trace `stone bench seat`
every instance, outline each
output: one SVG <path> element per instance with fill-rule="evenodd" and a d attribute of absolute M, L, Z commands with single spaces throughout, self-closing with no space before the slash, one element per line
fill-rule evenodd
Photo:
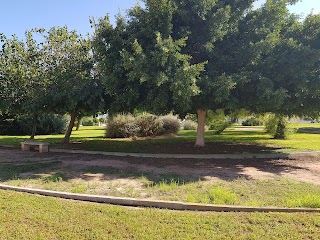
<path fill-rule="evenodd" d="M 21 142 L 21 150 L 24 151 L 28 151 L 30 150 L 30 146 L 39 146 L 39 152 L 41 153 L 45 152 L 49 152 L 49 146 L 50 144 L 46 142 Z"/>

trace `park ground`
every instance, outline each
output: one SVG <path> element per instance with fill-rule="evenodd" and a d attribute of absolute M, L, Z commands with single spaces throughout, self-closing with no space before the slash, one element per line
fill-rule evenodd
<path fill-rule="evenodd" d="M 255 206 L 299 207 L 320 208 L 320 162 L 318 156 L 291 157 L 260 159 L 171 159 L 122 157 L 83 154 L 23 152 L 16 148 L 2 147 L 0 151 L 0 175 L 1 183 L 11 185 L 80 193 L 190 202 Z M 15 239 L 20 238 L 31 239 L 36 236 L 40 239 L 54 239 L 77 238 L 90 239 L 96 238 L 103 239 L 113 238 L 120 239 L 151 239 L 157 236 L 161 239 L 175 238 L 186 239 L 206 239 L 214 237 L 224 239 L 255 239 L 263 237 L 267 239 L 318 239 L 320 235 L 320 215 L 316 213 L 279 214 L 275 213 L 203 213 L 121 207 L 48 198 L 5 191 L 1 191 L 0 204 L 0 213 L 3 219 L 0 228 L 2 235 L 0 239 Z M 261 153 L 315 151 L 320 150 L 320 140 L 317 133 L 318 125 L 300 127 L 313 133 L 295 131 L 287 140 L 278 142 L 263 132 L 263 129 L 237 127 L 229 129 L 219 137 L 210 132 L 207 134 L 208 148 L 198 153 Z M 111 139 L 107 140 L 103 138 L 104 128 L 90 127 L 74 133 L 71 145 L 65 148 L 92 150 L 119 151 L 128 152 L 135 147 L 136 152 L 163 153 L 167 146 L 173 146 L 169 152 L 178 154 L 187 149 L 194 149 L 191 145 L 194 138 L 194 131 L 182 131 L 175 137 L 151 139 Z M 1 137 L 1 144 L 17 146 L 25 137 Z M 64 147 L 58 143 L 62 136 L 41 136 L 37 138 L 51 142 L 54 148 Z"/>

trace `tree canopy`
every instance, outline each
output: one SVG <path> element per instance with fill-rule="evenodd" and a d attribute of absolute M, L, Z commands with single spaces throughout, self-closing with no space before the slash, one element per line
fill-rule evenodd
<path fill-rule="evenodd" d="M 314 51 L 294 37 L 294 30 L 305 23 L 299 23 L 298 18 L 289 13 L 287 6 L 298 1 L 278 0 L 269 0 L 260 8 L 252 9 L 253 0 L 208 1 L 144 0 L 144 6 L 137 5 L 129 11 L 126 17 L 118 16 L 117 25 L 113 28 L 107 17 L 99 20 L 95 27 L 94 49 L 99 71 L 109 93 L 115 96 L 115 110 L 130 111 L 136 107 L 156 112 L 173 111 L 177 113 L 197 112 L 199 117 L 198 122 L 198 136 L 196 145 L 204 146 L 204 123 L 207 110 L 227 109 L 232 110 L 243 108 L 258 112 L 282 112 L 286 114 L 298 112 L 302 97 L 294 97 L 302 86 L 299 77 L 309 70 L 316 67 L 307 51 Z M 309 60 L 297 68 L 298 59 L 304 58 Z"/>
<path fill-rule="evenodd" d="M 320 14 L 311 14 L 303 20 L 289 12 L 287 6 L 298 0 L 267 0 L 261 8 L 253 9 L 253 0 L 144 0 L 142 5 L 137 4 L 124 16 L 118 15 L 115 26 L 111 24 L 108 16 L 91 22 L 94 29 L 93 40 L 65 27 L 54 27 L 47 31 L 43 29 L 27 30 L 25 41 L 21 41 L 14 36 L 10 39 L 2 34 L 0 38 L 2 45 L 0 52 L 0 112 L 25 113 L 33 115 L 35 120 L 41 112 L 68 113 L 72 116 L 65 138 L 66 143 L 69 139 L 75 118 L 84 114 L 92 114 L 102 108 L 111 114 L 119 112 L 131 112 L 135 109 L 156 113 L 174 112 L 182 116 L 188 113 L 198 113 L 198 132 L 196 146 L 204 146 L 204 129 L 207 110 L 214 112 L 219 109 L 233 111 L 245 108 L 250 111 L 258 113 L 270 112 L 280 115 L 319 115 L 320 87 L 320 57 Z M 39 42 L 33 37 L 38 33 L 43 40 Z"/>
<path fill-rule="evenodd" d="M 19 41 L 15 36 L 11 39 L 6 38 L 3 34 L 1 37 L 3 44 L 0 54 L 1 59 L 0 63 L 1 89 L 1 112 L 5 113 L 30 114 L 34 115 L 36 123 L 37 114 L 44 113 L 48 113 L 71 114 L 71 120 L 64 141 L 69 143 L 69 138 L 71 133 L 75 118 L 79 112 L 82 112 L 94 114 L 99 108 L 102 101 L 102 95 L 103 89 L 101 85 L 97 74 L 94 70 L 94 61 L 91 44 L 89 37 L 85 38 L 74 31 L 69 31 L 67 27 L 54 27 L 47 31 L 43 29 L 36 29 L 26 32 L 26 41 Z M 34 34 L 38 34 L 39 41 L 34 40 Z M 35 128 L 31 136 L 34 137 Z"/>

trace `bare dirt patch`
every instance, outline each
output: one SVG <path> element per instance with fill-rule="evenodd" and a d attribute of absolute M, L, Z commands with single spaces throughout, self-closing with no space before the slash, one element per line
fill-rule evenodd
<path fill-rule="evenodd" d="M 6 164 L 13 164 L 53 162 L 57 163 L 61 169 L 65 169 L 69 171 L 68 178 L 91 179 L 85 170 L 91 167 L 91 172 L 97 174 L 103 174 L 97 178 L 91 176 L 93 181 L 103 181 L 110 180 L 110 175 L 114 178 L 130 179 L 132 177 L 147 174 L 151 176 L 170 174 L 175 174 L 179 176 L 183 176 L 187 179 L 216 179 L 231 180 L 239 178 L 254 179 L 275 179 L 281 177 L 287 178 L 298 181 L 320 185 L 320 157 L 300 157 L 289 159 L 240 159 L 236 160 L 226 159 L 167 159 L 147 158 L 125 157 L 119 157 L 96 155 L 53 153 L 48 153 L 42 154 L 35 152 L 22 152 L 18 150 L 0 148 L 0 167 Z"/>

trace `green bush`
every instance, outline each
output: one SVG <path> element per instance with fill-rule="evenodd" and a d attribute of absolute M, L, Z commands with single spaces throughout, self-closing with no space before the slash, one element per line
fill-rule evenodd
<path fill-rule="evenodd" d="M 159 120 L 157 116 L 153 115 L 141 115 L 136 118 L 136 122 L 139 128 L 138 135 L 138 136 L 142 137 L 151 136 L 155 136 L 159 134 L 162 130 L 163 126 L 163 122 L 160 120 Z"/>
<path fill-rule="evenodd" d="M 85 120 L 87 121 L 82 121 L 82 126 L 94 126 L 94 122 L 91 120 Z"/>
<path fill-rule="evenodd" d="M 157 119 L 162 122 L 162 129 L 160 133 L 161 134 L 177 134 L 180 129 L 180 123 L 179 119 L 175 116 L 171 115 L 167 115 L 165 116 L 161 116 Z"/>
<path fill-rule="evenodd" d="M 12 117 L 6 116 L 7 117 L 2 116 L 0 120 L 0 135 L 27 135 L 31 134 L 33 125 L 33 116 L 27 115 L 21 115 L 19 116 L 10 116 Z M 62 133 L 66 130 L 67 122 L 67 118 L 64 116 L 56 114 L 44 114 L 37 117 L 36 133 L 38 135 L 43 135 L 58 134 Z"/>
<path fill-rule="evenodd" d="M 0 135 L 26 135 L 21 133 L 19 124 L 18 123 L 15 116 L 1 115 L 0 116 Z"/>
<path fill-rule="evenodd" d="M 276 133 L 277 123 L 278 121 L 276 117 L 274 116 L 270 116 L 266 119 L 265 124 L 265 128 L 266 132 L 270 134 L 270 135 L 274 135 Z"/>
<path fill-rule="evenodd" d="M 137 136 L 139 131 L 139 127 L 137 123 L 135 117 L 130 114 L 119 114 L 109 119 L 108 119 L 106 135 L 106 137 L 113 138 L 126 138 L 134 136 Z"/>
<path fill-rule="evenodd" d="M 231 123 L 228 121 L 224 119 L 216 119 L 212 121 L 209 126 L 209 130 L 216 130 L 216 134 L 218 134 L 222 133 L 225 129 L 229 127 Z"/>
<path fill-rule="evenodd" d="M 189 120 L 185 120 L 182 125 L 183 126 L 183 130 L 196 130 L 197 128 L 197 123 L 195 121 Z"/>
<path fill-rule="evenodd" d="M 81 122 L 82 124 L 82 126 L 96 126 L 100 123 L 97 122 L 99 122 L 96 118 L 90 117 L 86 117 L 84 118 L 83 118 Z"/>
<path fill-rule="evenodd" d="M 206 122 L 209 128 L 209 130 L 216 130 L 216 134 L 218 134 L 222 133 L 225 129 L 231 125 L 230 121 L 229 120 L 226 116 L 223 110 L 218 110 L 214 111 L 210 110 L 207 113 L 207 117 Z"/>
<path fill-rule="evenodd" d="M 267 133 L 271 134 L 275 139 L 285 139 L 287 136 L 288 132 L 286 127 L 287 123 L 287 122 L 284 117 L 280 117 L 276 116 L 273 115 L 268 117 L 265 123 L 265 128 Z"/>
<path fill-rule="evenodd" d="M 252 117 L 242 122 L 243 127 L 244 126 L 262 126 L 263 124 L 263 122 L 259 120 L 259 119 L 255 117 Z"/>

